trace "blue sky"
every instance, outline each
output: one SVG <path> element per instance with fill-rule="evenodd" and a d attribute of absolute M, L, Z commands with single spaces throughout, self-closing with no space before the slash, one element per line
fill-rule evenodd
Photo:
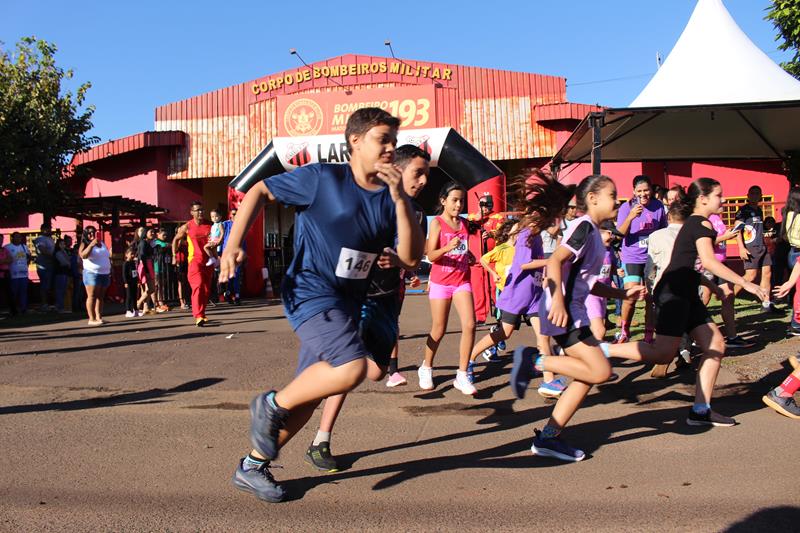
<path fill-rule="evenodd" d="M 692 13 L 696 0 L 544 0 L 475 2 L 430 0 L 418 3 L 365 2 L 360 0 L 287 2 L 230 0 L 226 2 L 151 0 L 124 2 L 85 0 L 79 3 L 47 0 L 0 0 L 0 40 L 10 49 L 22 36 L 33 35 L 53 42 L 60 48 L 56 59 L 62 67 L 74 69 L 76 81 L 92 81 L 87 100 L 96 106 L 93 134 L 105 140 L 152 129 L 156 106 L 298 66 L 297 59 L 287 52 L 295 47 L 308 63 L 347 53 L 389 56 L 384 40 L 391 39 L 397 57 L 566 76 L 570 101 L 623 107 L 631 102 L 655 72 L 657 51 L 666 57 Z M 725 0 L 725 5 L 748 36 L 777 62 L 788 55 L 778 52 L 771 24 L 762 19 L 768 0 Z"/>

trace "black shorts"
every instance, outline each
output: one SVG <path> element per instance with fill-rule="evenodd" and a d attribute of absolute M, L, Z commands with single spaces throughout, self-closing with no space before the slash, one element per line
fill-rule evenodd
<path fill-rule="evenodd" d="M 624 263 L 623 266 L 625 273 L 625 275 L 623 279 L 623 283 L 636 283 L 641 284 L 644 278 L 644 274 L 645 264 L 633 263 Z"/>
<path fill-rule="evenodd" d="M 588 326 L 584 326 L 571 330 L 563 334 L 554 336 L 554 339 L 558 345 L 565 349 L 589 338 L 593 338 L 593 334 L 591 330 Z"/>
<path fill-rule="evenodd" d="M 747 248 L 750 258 L 749 260 L 743 261 L 744 269 L 747 270 L 759 269 L 765 266 L 772 266 L 772 261 L 771 256 L 767 251 L 765 247 L 760 248 L 752 248 L 754 249 Z"/>
<path fill-rule="evenodd" d="M 686 295 L 675 294 L 666 288 L 659 286 L 654 295 L 654 301 L 656 316 L 655 330 L 657 335 L 676 337 L 681 337 L 701 325 L 713 322 L 706 307 L 702 302 L 696 292 Z"/>
<path fill-rule="evenodd" d="M 398 324 L 401 302 L 398 294 L 391 294 L 383 296 L 368 298 L 362 306 L 358 331 L 370 358 L 380 367 L 385 368 L 389 365 L 391 354 L 397 341 L 399 332 Z"/>
<path fill-rule="evenodd" d="M 498 308 L 500 314 L 499 319 L 500 322 L 514 326 L 514 330 L 519 330 L 523 321 L 530 326 L 530 318 L 538 315 L 534 314 L 517 314 L 508 312 Z"/>

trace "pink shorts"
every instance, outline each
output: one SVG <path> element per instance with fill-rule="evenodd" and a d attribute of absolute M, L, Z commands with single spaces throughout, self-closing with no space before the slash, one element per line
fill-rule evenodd
<path fill-rule="evenodd" d="M 471 285 L 468 281 L 458 286 L 452 286 L 439 284 L 429 281 L 428 286 L 429 299 L 452 299 L 453 295 L 459 292 L 467 292 L 472 293 Z"/>
<path fill-rule="evenodd" d="M 586 309 L 589 320 L 606 317 L 606 308 L 607 302 L 605 298 L 600 297 L 590 294 L 586 300 Z"/>

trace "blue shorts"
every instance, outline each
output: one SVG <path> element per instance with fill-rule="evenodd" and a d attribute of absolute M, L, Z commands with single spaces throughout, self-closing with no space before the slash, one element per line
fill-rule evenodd
<path fill-rule="evenodd" d="M 316 314 L 301 324 L 295 331 L 301 342 L 296 373 L 298 375 L 311 365 L 323 361 L 335 367 L 369 356 L 368 352 L 359 334 L 359 329 L 355 318 L 343 310 L 339 309 L 331 309 Z"/>
<path fill-rule="evenodd" d="M 83 282 L 85 286 L 93 286 L 103 288 L 108 288 L 110 285 L 110 274 L 98 274 L 90 272 L 83 270 Z"/>
<path fill-rule="evenodd" d="M 392 351 L 397 341 L 399 333 L 398 321 L 401 303 L 398 295 L 392 294 L 375 298 L 368 298 L 362 307 L 358 332 L 368 352 L 368 356 L 380 367 L 388 367 Z"/>

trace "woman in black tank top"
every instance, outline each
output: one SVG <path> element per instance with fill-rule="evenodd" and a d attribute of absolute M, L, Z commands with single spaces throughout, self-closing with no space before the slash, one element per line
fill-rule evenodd
<path fill-rule="evenodd" d="M 677 236 L 670 262 L 654 291 L 654 298 L 657 314 L 655 343 L 634 342 L 607 346 L 610 356 L 657 364 L 668 364 L 675 357 L 684 333 L 689 333 L 703 351 L 698 369 L 694 404 L 687 418 L 687 424 L 694 425 L 731 426 L 736 424 L 735 419 L 712 412 L 710 404 L 712 393 L 725 351 L 725 343 L 722 334 L 710 317 L 698 294 L 699 284 L 708 282 L 694 269 L 698 257 L 704 268 L 716 276 L 735 285 L 739 285 L 764 301 L 768 296 L 759 286 L 746 281 L 714 257 L 714 241 L 717 235 L 707 217 L 718 211 L 722 201 L 722 190 L 718 181 L 708 178 L 700 178 L 691 184 L 682 205 L 686 219 Z"/>

